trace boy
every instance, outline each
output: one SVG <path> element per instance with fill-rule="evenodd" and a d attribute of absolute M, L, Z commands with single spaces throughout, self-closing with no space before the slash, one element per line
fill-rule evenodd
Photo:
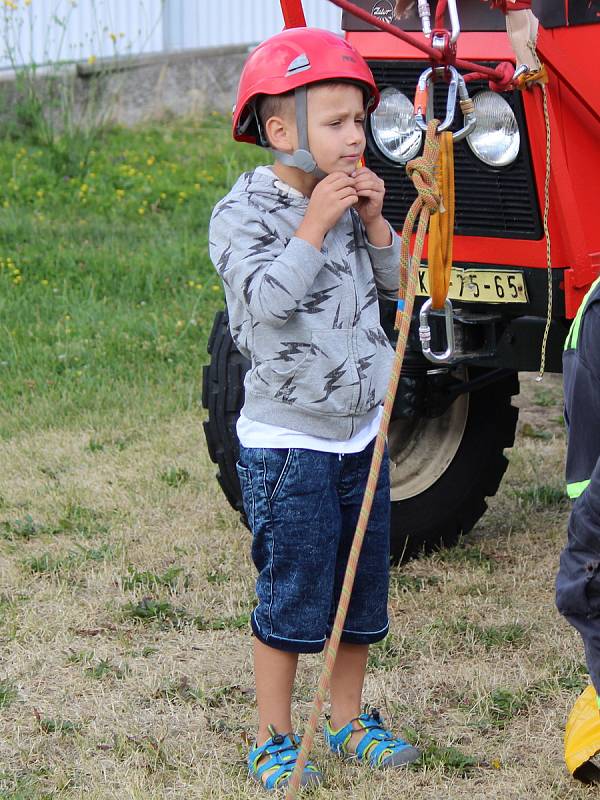
<path fill-rule="evenodd" d="M 291 724 L 291 696 L 299 654 L 322 651 L 329 635 L 367 478 L 394 352 L 379 322 L 377 293 L 395 300 L 398 286 L 399 239 L 382 216 L 384 184 L 372 171 L 358 165 L 365 146 L 365 118 L 378 102 L 378 92 L 367 64 L 347 42 L 326 31 L 296 27 L 264 41 L 248 58 L 241 76 L 233 122 L 234 139 L 270 147 L 277 161 L 272 168 L 260 167 L 240 177 L 228 195 L 214 209 L 210 227 L 211 257 L 224 283 L 232 335 L 240 351 L 252 361 L 245 379 L 245 401 L 237 428 L 241 448 L 238 469 L 246 514 L 253 534 L 252 556 L 256 567 L 258 604 L 252 615 L 256 691 L 259 719 L 256 743 L 248 757 L 249 773 L 268 789 L 279 789 L 289 781 L 300 746 Z M 389 475 L 384 461 L 331 685 L 331 716 L 324 735 L 332 752 L 353 756 L 375 767 L 405 765 L 421 756 L 417 750 L 385 729 L 377 711 L 359 714 L 369 644 L 383 639 L 388 631 L 387 604 L 389 557 Z M 302 785 L 321 783 L 321 775 L 310 762 L 303 773 Z"/>

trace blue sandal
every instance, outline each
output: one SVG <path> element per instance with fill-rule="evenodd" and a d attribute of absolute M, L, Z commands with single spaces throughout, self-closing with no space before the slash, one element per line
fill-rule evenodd
<path fill-rule="evenodd" d="M 370 713 L 363 713 L 335 732 L 332 728 L 328 719 L 324 732 L 326 742 L 331 750 L 344 758 L 355 759 L 368 763 L 374 768 L 381 768 L 405 766 L 419 759 L 422 755 L 420 751 L 402 739 L 395 736 L 383 727 L 383 721 L 377 709 L 371 709 Z M 352 752 L 347 748 L 352 734 L 361 730 L 365 732 L 356 747 L 356 752 Z"/>
<path fill-rule="evenodd" d="M 252 747 L 248 755 L 248 765 L 249 775 L 259 782 L 268 790 L 272 791 L 286 787 L 289 782 L 297 760 L 301 742 L 299 737 L 295 733 L 279 734 L 272 726 L 268 726 L 271 736 L 263 745 Z M 322 774 L 309 760 L 305 766 L 301 780 L 300 786 L 319 786 L 322 782 Z"/>

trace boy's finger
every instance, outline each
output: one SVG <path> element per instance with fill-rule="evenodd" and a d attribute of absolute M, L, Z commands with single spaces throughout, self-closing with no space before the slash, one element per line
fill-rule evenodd
<path fill-rule="evenodd" d="M 356 188 L 356 194 L 361 197 L 370 197 L 374 199 L 382 198 L 382 193 L 376 190 L 369 188 L 364 188 L 360 189 Z"/>

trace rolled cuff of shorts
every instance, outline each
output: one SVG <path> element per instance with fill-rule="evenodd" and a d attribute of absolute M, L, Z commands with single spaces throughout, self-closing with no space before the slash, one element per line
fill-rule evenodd
<path fill-rule="evenodd" d="M 272 634 L 264 635 L 260 630 L 256 622 L 254 613 L 251 614 L 251 626 L 253 634 L 259 641 L 268 646 L 275 649 L 288 652 L 308 654 L 321 652 L 324 648 L 326 642 L 325 638 L 318 640 L 298 640 L 279 637 Z"/>
<path fill-rule="evenodd" d="M 342 642 L 360 645 L 368 645 L 373 644 L 382 640 L 389 634 L 389 621 L 383 628 L 377 631 L 360 632 L 343 630 L 341 637 Z M 331 632 L 328 631 L 327 636 L 329 637 Z"/>

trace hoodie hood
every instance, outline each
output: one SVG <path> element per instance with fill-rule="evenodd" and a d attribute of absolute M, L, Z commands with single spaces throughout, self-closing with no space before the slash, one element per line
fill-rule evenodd
<path fill-rule="evenodd" d="M 257 204 L 257 206 L 266 211 L 295 206 L 303 210 L 307 207 L 309 199 L 299 191 L 280 179 L 269 166 L 260 166 L 241 175 L 232 188 L 229 197 L 239 199 L 245 198 L 250 205 Z"/>

